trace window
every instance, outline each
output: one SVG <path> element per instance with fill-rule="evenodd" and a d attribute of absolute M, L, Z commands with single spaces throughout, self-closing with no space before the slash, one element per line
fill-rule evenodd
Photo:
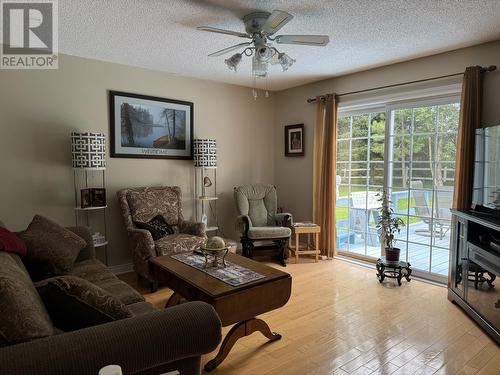
<path fill-rule="evenodd" d="M 382 249 L 376 225 L 378 203 L 376 194 L 384 187 L 389 191 L 394 209 L 406 224 L 397 237 L 397 245 L 401 250 L 401 259 L 409 261 L 415 270 L 447 276 L 450 238 L 451 215 L 450 211 L 453 192 L 455 150 L 460 106 L 456 96 L 434 100 L 388 106 L 382 110 L 373 110 L 362 113 L 340 113 L 338 122 L 337 175 L 337 206 L 336 210 L 337 248 L 342 254 L 375 258 L 380 257 Z"/>

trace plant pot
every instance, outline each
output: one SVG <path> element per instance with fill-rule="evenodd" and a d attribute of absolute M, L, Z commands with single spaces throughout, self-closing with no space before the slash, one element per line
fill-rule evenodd
<path fill-rule="evenodd" d="M 398 248 L 385 248 L 385 255 L 386 261 L 394 263 L 399 262 L 400 256 L 400 249 Z"/>

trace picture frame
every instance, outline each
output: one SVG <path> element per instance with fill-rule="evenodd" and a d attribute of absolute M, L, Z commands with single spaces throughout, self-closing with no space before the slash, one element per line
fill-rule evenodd
<path fill-rule="evenodd" d="M 193 159 L 194 111 L 194 104 L 190 102 L 172 99 L 115 91 L 109 91 L 110 131 L 111 157 L 120 158 L 182 159 Z"/>
<path fill-rule="evenodd" d="M 91 193 L 90 189 L 86 188 L 88 189 L 81 189 L 80 192 L 80 205 L 82 209 L 88 208 L 92 206 L 91 197 Z"/>
<path fill-rule="evenodd" d="M 305 152 L 304 137 L 304 124 L 296 124 L 294 125 L 289 125 L 285 126 L 284 130 L 285 146 L 285 156 L 288 157 L 304 156 Z"/>
<path fill-rule="evenodd" d="M 90 194 L 91 206 L 94 207 L 105 207 L 107 203 L 106 200 L 106 189 L 104 188 L 91 188 L 90 190 Z"/>

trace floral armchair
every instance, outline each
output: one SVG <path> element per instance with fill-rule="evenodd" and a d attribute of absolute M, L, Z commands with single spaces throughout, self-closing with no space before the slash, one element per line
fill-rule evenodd
<path fill-rule="evenodd" d="M 203 245 L 206 240 L 205 224 L 190 222 L 183 219 L 181 189 L 175 185 L 171 187 L 143 187 L 123 189 L 117 193 L 121 210 L 126 228 L 133 247 L 133 260 L 135 272 L 150 283 L 151 290 L 155 291 L 158 287 L 157 282 L 149 271 L 149 258 L 193 250 Z M 159 214 L 172 229 L 174 233 L 163 237 L 155 241 L 150 231 L 138 227 L 135 223 L 140 222 L 148 222 Z"/>
<path fill-rule="evenodd" d="M 288 253 L 287 248 L 287 243 L 291 235 L 292 215 L 288 213 L 277 213 L 277 195 L 275 186 L 268 184 L 255 184 L 236 187 L 234 189 L 234 196 L 238 214 L 238 225 L 241 235 L 242 252 L 244 256 L 251 258 L 253 257 L 254 250 L 260 250 L 277 249 L 280 263 L 285 267 Z M 261 241 L 273 242 L 271 246 L 267 245 L 256 247 L 253 243 Z"/>

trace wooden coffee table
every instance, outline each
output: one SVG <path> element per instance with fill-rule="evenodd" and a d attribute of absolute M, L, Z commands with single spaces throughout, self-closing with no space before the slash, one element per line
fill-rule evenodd
<path fill-rule="evenodd" d="M 239 286 L 234 287 L 203 272 L 174 259 L 167 255 L 154 258 L 150 260 L 150 269 L 158 282 L 167 286 L 175 292 L 166 303 L 165 308 L 178 304 L 182 298 L 191 301 L 203 301 L 213 306 L 220 318 L 223 326 L 234 325 L 224 339 L 217 355 L 205 365 L 205 370 L 208 372 L 216 368 L 226 357 L 237 340 L 258 331 L 272 341 L 281 339 L 281 335 L 271 331 L 267 323 L 256 316 L 281 307 L 286 304 L 290 297 L 292 280 L 289 274 L 252 260 L 229 252 L 225 258 L 229 261 L 252 270 L 265 276 L 260 280 Z"/>

